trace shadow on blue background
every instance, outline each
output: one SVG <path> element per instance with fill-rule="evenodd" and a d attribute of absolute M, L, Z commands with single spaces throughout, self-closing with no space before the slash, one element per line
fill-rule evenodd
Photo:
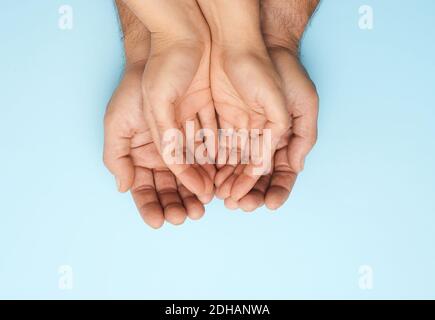
<path fill-rule="evenodd" d="M 218 199 L 209 205 L 205 219 L 178 227 L 167 226 L 156 232 L 143 224 L 129 195 L 118 194 L 112 177 L 102 165 L 102 120 L 106 104 L 122 73 L 123 54 L 116 14 L 112 2 L 103 0 L 17 1 L 8 0 L 1 3 L 0 100 L 0 298 L 280 298 L 435 298 L 435 62 L 435 1 L 389 1 L 324 0 L 303 42 L 303 60 L 318 88 L 321 99 L 320 130 L 319 141 L 298 181 L 291 198 L 282 209 L 272 214 L 263 208 L 251 215 L 228 211 Z M 375 29 L 367 32 L 358 28 L 358 8 L 365 3 L 374 7 Z M 58 29 L 58 7 L 69 3 L 74 9 L 74 27 L 71 31 Z M 73 290 L 59 290 L 59 269 L 61 265 L 70 265 L 73 271 Z M 360 290 L 358 270 L 364 264 L 373 269 L 373 289 Z"/>

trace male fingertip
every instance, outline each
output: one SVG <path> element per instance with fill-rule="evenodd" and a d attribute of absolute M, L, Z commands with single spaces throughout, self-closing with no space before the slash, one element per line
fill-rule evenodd
<path fill-rule="evenodd" d="M 239 207 L 237 202 L 232 200 L 231 198 L 227 198 L 224 200 L 224 204 L 227 209 L 232 210 L 237 210 Z"/>
<path fill-rule="evenodd" d="M 120 182 L 120 184 L 117 183 L 118 188 L 118 192 L 122 193 L 126 193 L 131 190 L 131 185 L 126 183 L 127 182 Z"/>
<path fill-rule="evenodd" d="M 188 217 L 192 220 L 198 220 L 202 218 L 204 216 L 205 212 L 205 208 L 202 206 L 197 206 L 199 207 L 192 208 L 189 210 L 188 211 Z"/>
<path fill-rule="evenodd" d="M 164 224 L 165 221 L 163 215 L 162 216 L 158 218 L 154 217 L 153 218 L 145 217 L 143 219 L 146 225 L 147 225 L 153 229 L 156 230 L 160 229 Z"/>
<path fill-rule="evenodd" d="M 175 226 L 177 226 L 182 225 L 185 221 L 187 217 L 187 213 L 184 208 L 182 210 L 178 205 L 171 207 L 165 208 L 165 217 L 166 221 Z"/>
<path fill-rule="evenodd" d="M 151 222 L 153 223 L 148 222 L 147 224 L 153 229 L 156 230 L 160 229 L 163 225 L 164 224 L 164 220 L 162 219 L 161 221 Z"/>
<path fill-rule="evenodd" d="M 274 211 L 278 209 L 283 206 L 286 201 L 289 197 L 290 193 L 286 189 L 279 187 L 271 187 L 266 195 L 265 200 L 266 207 L 270 210 Z"/>
<path fill-rule="evenodd" d="M 266 197 L 265 204 L 265 205 L 269 210 L 274 211 L 278 210 L 283 204 L 283 202 L 276 199 L 272 197 Z"/>

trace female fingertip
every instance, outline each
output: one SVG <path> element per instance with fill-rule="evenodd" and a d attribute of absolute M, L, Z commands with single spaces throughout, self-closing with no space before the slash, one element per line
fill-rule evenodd
<path fill-rule="evenodd" d="M 237 210 L 239 207 L 237 202 L 232 200 L 231 198 L 228 198 L 224 200 L 224 204 L 227 209 L 232 210 Z"/>
<path fill-rule="evenodd" d="M 213 192 L 212 194 L 207 194 L 199 196 L 198 195 L 198 199 L 204 204 L 207 204 L 211 202 L 214 196 Z"/>
<path fill-rule="evenodd" d="M 305 158 L 302 158 L 300 161 L 299 173 L 300 171 L 301 173 L 304 169 L 305 163 Z"/>
<path fill-rule="evenodd" d="M 121 180 L 117 177 L 115 177 L 117 188 L 118 191 L 121 192 L 122 192 L 121 189 Z"/>

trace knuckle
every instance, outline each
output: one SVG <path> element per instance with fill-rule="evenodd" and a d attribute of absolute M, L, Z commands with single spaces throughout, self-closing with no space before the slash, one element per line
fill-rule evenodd
<path fill-rule="evenodd" d="M 107 111 L 105 115 L 104 116 L 103 122 L 104 128 L 107 134 L 107 131 L 110 131 L 116 127 L 119 119 L 119 117 L 117 117 L 117 113 L 116 113 L 112 111 Z"/>
<path fill-rule="evenodd" d="M 306 101 L 307 105 L 311 107 L 312 109 L 317 110 L 319 106 L 320 100 L 318 93 L 315 86 L 314 87 L 314 83 L 312 87 L 309 91 L 309 93 L 306 99 Z"/>
<path fill-rule="evenodd" d="M 281 133 L 283 134 L 289 130 L 291 126 L 291 122 L 289 117 L 287 115 L 286 117 L 282 117 L 282 119 L 277 124 L 277 130 Z"/>

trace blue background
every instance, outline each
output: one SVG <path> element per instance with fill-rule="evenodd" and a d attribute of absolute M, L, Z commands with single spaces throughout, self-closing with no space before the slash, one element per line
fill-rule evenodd
<path fill-rule="evenodd" d="M 221 201 L 216 200 L 209 205 L 204 219 L 177 227 L 168 225 L 156 232 L 143 224 L 129 195 L 119 195 L 112 177 L 102 165 L 102 120 L 106 105 L 122 73 L 123 53 L 116 13 L 111 0 L 55 0 L 1 0 L 0 16 L 0 298 L 319 298 L 435 298 L 435 41 L 435 1 L 353 0 L 324 0 L 307 33 L 303 45 L 303 60 L 318 88 L 321 100 L 319 141 L 297 183 L 291 199 L 276 214 L 261 209 L 251 215 L 226 210 Z M 74 8 L 74 27 L 71 31 L 58 29 L 58 9 L 64 3 Z M 359 7 L 366 3 L 374 8 L 374 29 L 370 31 L 358 29 Z M 369 264 L 375 273 L 373 290 L 360 290 L 358 268 Z M 74 288 L 60 291 L 58 267 L 69 264 L 73 269 Z"/>

